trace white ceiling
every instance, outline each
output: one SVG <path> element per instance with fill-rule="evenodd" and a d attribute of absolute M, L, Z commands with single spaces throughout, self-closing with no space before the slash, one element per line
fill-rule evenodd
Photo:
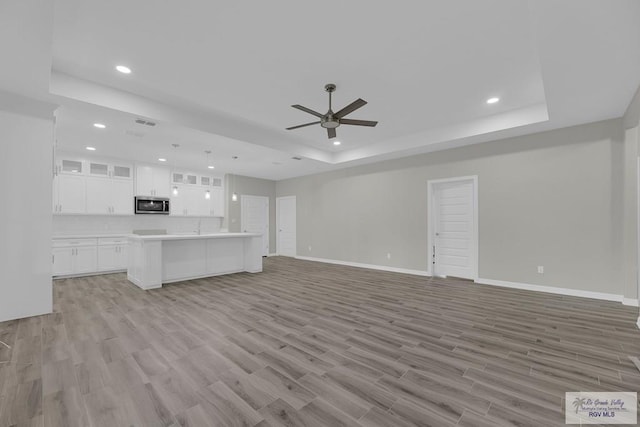
<path fill-rule="evenodd" d="M 59 112 L 59 144 L 68 149 L 82 149 L 88 139 L 97 138 L 105 155 L 142 160 L 156 159 L 176 140 L 182 141 L 180 162 L 197 162 L 205 148 L 219 154 L 221 171 L 272 179 L 280 179 L 348 166 L 621 116 L 640 82 L 640 3 L 635 0 L 482 0 L 373 2 L 328 0 L 320 4 L 290 0 L 263 2 L 227 2 L 204 0 L 173 2 L 109 0 L 55 0 L 55 14 L 45 0 L 13 0 L 9 13 L 31 15 L 33 30 L 40 28 L 50 14 L 53 37 L 41 30 L 21 41 L 30 54 L 21 56 L 14 43 L 0 41 L 0 47 L 11 49 L 19 60 L 34 67 L 49 63 L 51 97 L 63 106 Z M 325 113 L 328 100 L 323 86 L 335 82 L 334 111 L 360 97 L 370 103 L 348 117 L 380 121 L 376 128 L 341 126 L 337 130 L 342 146 L 334 147 L 318 125 L 287 132 L 285 127 L 315 121 L 315 117 L 289 107 L 296 103 Z M 124 134 L 137 115 L 158 120 L 159 126 L 141 138 Z M 91 127 L 97 116 L 106 117 L 113 123 L 101 134 Z M 6 80 L 19 88 L 29 78 L 15 71 Z M 129 65 L 134 73 L 126 76 L 113 71 L 116 64 Z M 484 100 L 497 95 L 502 101 L 489 106 Z M 232 165 L 226 165 L 222 159 L 240 156 Z M 290 161 L 295 154 L 305 158 L 301 161 Z M 15 27 L 16 20 L 0 18 Z"/>
<path fill-rule="evenodd" d="M 292 159 L 287 153 L 269 148 L 165 122 L 155 121 L 155 127 L 135 123 L 136 119 L 141 117 L 102 107 L 75 101 L 67 101 L 56 113 L 56 133 L 57 147 L 60 151 L 83 153 L 87 155 L 125 159 L 134 161 L 220 174 L 230 173 L 268 179 L 286 174 L 302 175 L 329 170 L 331 166 L 322 162 L 306 159 L 304 161 Z M 92 123 L 103 123 L 107 128 L 97 130 Z M 95 151 L 88 152 L 85 147 L 93 147 Z M 208 170 L 209 165 L 216 167 L 213 171 Z M 160 162 L 158 158 L 164 158 L 167 162 Z M 178 144 L 177 149 L 171 144 Z M 209 155 L 204 151 L 212 151 Z"/>

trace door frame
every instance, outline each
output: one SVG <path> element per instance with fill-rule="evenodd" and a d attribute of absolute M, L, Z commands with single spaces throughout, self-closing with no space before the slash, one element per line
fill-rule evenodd
<path fill-rule="evenodd" d="M 286 199 L 292 199 L 297 202 L 295 194 L 294 196 L 286 196 L 276 197 L 276 233 L 277 231 L 276 240 L 276 254 L 280 256 L 280 231 L 279 233 L 280 227 L 280 201 Z M 295 204 L 296 208 L 296 231 L 295 229 L 296 238 L 294 242 L 294 258 L 297 254 L 297 204 Z"/>
<path fill-rule="evenodd" d="M 473 185 L 472 205 L 473 207 L 473 218 L 474 224 L 472 232 L 472 240 L 471 245 L 473 262 L 472 273 L 474 281 L 478 279 L 479 242 L 478 205 L 478 175 L 467 176 L 430 180 L 427 181 L 427 274 L 432 277 L 435 273 L 433 265 L 433 245 L 435 238 L 434 234 L 435 224 L 434 204 L 435 196 L 435 187 L 442 184 L 466 181 L 471 181 Z"/>
<path fill-rule="evenodd" d="M 270 199 L 268 196 L 250 195 L 240 195 L 240 207 L 241 211 L 240 218 L 240 231 L 243 232 L 244 228 L 245 216 L 244 201 L 250 198 L 258 198 L 266 200 L 266 225 L 267 229 L 266 238 L 266 254 L 263 254 L 263 256 L 268 256 L 270 248 L 270 235 L 271 231 L 270 224 L 270 214 L 269 216 L 270 209 Z"/>

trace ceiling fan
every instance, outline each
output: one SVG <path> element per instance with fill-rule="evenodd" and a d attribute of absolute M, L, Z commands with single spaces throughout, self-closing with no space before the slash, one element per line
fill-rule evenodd
<path fill-rule="evenodd" d="M 287 130 L 291 130 L 312 125 L 318 124 L 327 129 L 328 139 L 336 138 L 336 128 L 342 125 L 351 125 L 375 127 L 378 122 L 376 121 L 349 119 L 343 118 L 347 115 L 367 104 L 367 102 L 360 98 L 335 113 L 332 110 L 332 94 L 336 89 L 336 84 L 326 84 L 325 89 L 329 94 L 329 110 L 325 115 L 300 105 L 292 105 L 292 107 L 308 113 L 320 118 L 320 121 L 312 122 L 287 128 Z"/>

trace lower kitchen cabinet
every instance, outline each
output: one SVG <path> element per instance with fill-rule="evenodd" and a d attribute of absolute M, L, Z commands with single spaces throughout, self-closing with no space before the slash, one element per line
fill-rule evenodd
<path fill-rule="evenodd" d="M 52 259 L 53 263 L 52 276 L 79 276 L 114 271 L 127 270 L 127 255 L 128 239 L 122 235 L 115 237 L 73 238 L 57 238 L 53 240 Z"/>
<path fill-rule="evenodd" d="M 127 266 L 127 239 L 101 238 L 98 241 L 98 272 L 126 270 Z"/>
<path fill-rule="evenodd" d="M 53 265 L 52 272 L 54 276 L 69 275 L 76 275 L 94 272 L 97 270 L 97 239 L 83 239 L 54 240 L 52 261 Z"/>

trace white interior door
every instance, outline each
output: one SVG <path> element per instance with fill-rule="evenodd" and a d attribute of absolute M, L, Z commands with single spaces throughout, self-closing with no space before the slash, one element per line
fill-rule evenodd
<path fill-rule="evenodd" d="M 241 230 L 244 232 L 261 233 L 263 240 L 263 256 L 269 255 L 269 198 L 264 196 L 255 196 L 241 195 Z"/>
<path fill-rule="evenodd" d="M 277 251 L 278 255 L 294 257 L 296 256 L 296 196 L 288 196 L 286 197 L 280 197 L 276 199 L 276 203 L 277 227 L 278 231 L 277 238 Z"/>
<path fill-rule="evenodd" d="M 476 267 L 477 263 L 476 244 L 475 185 L 473 178 L 447 182 L 434 183 L 432 189 L 432 207 L 429 212 L 433 215 L 431 240 L 433 245 L 432 251 L 433 257 L 434 276 L 452 276 L 470 279 L 476 279 Z"/>

